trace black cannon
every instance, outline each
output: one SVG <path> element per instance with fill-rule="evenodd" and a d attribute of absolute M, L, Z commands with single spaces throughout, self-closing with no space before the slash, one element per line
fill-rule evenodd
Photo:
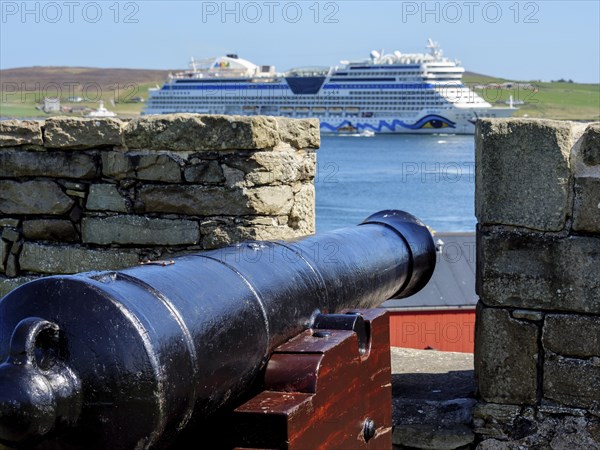
<path fill-rule="evenodd" d="M 52 438 L 66 447 L 125 449 L 162 447 L 190 423 L 197 423 L 240 396 L 264 367 L 273 349 L 317 322 L 321 313 L 334 313 L 344 308 L 373 308 L 388 299 L 406 297 L 420 290 L 430 278 L 435 265 L 435 247 L 430 233 L 420 221 L 408 213 L 390 210 L 374 214 L 358 226 L 288 242 L 254 241 L 124 270 L 49 277 L 26 283 L 0 300 L 0 377 L 0 442 L 10 445 L 29 445 Z"/>

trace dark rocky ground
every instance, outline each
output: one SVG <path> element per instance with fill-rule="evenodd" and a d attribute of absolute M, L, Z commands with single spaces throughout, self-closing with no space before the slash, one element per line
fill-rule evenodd
<path fill-rule="evenodd" d="M 393 440 L 395 449 L 456 449 L 469 448 L 475 439 L 470 426 L 472 418 L 471 409 L 474 404 L 475 388 L 472 354 L 406 349 L 393 347 L 391 351 L 392 357 L 393 420 L 394 427 Z"/>

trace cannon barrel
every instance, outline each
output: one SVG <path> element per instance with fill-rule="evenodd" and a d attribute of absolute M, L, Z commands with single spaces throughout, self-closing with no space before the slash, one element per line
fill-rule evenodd
<path fill-rule="evenodd" d="M 430 278 L 435 265 L 435 248 L 430 232 L 416 217 L 402 211 L 388 210 L 371 215 L 361 225 L 290 241 L 252 241 L 154 264 L 146 264 L 124 270 L 46 277 L 22 285 L 0 300 L 0 371 L 0 442 L 7 444 L 28 444 L 55 439 L 65 447 L 138 448 L 162 447 L 189 423 L 206 418 L 244 393 L 264 367 L 273 349 L 309 327 L 317 313 L 334 313 L 344 308 L 372 308 L 393 297 L 406 297 L 420 290 Z"/>

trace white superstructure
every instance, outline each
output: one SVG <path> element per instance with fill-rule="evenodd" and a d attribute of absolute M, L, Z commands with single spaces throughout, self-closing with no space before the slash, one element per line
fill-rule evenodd
<path fill-rule="evenodd" d="M 113 112 L 108 110 L 104 107 L 104 102 L 101 100 L 97 109 L 92 111 L 85 116 L 85 117 L 92 118 L 116 117 L 116 113 Z"/>
<path fill-rule="evenodd" d="M 428 43 L 429 53 L 404 54 L 398 51 L 388 54 L 372 51 L 369 59 L 355 62 L 344 61 L 337 67 L 306 67 L 290 70 L 283 74 L 276 73 L 273 66 L 258 66 L 233 54 L 198 62 L 192 59 L 189 71 L 171 75 L 163 87 L 150 90 L 150 96 L 143 114 L 160 114 L 184 112 L 219 114 L 286 116 L 296 118 L 314 117 L 320 119 L 322 132 L 355 133 L 367 130 L 379 133 L 442 133 L 473 134 L 476 119 L 487 117 L 509 117 L 516 109 L 503 107 L 495 108 L 463 84 L 462 77 L 465 69 L 457 62 L 444 58 L 438 45 L 430 39 Z"/>

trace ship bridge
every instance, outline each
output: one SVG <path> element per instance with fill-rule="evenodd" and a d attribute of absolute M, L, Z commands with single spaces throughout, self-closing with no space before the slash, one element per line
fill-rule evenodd
<path fill-rule="evenodd" d="M 292 69 L 285 73 L 285 79 L 288 85 L 294 94 L 317 94 L 321 88 L 330 72 L 332 68 L 320 66 L 315 66 L 311 67 L 302 67 Z"/>

